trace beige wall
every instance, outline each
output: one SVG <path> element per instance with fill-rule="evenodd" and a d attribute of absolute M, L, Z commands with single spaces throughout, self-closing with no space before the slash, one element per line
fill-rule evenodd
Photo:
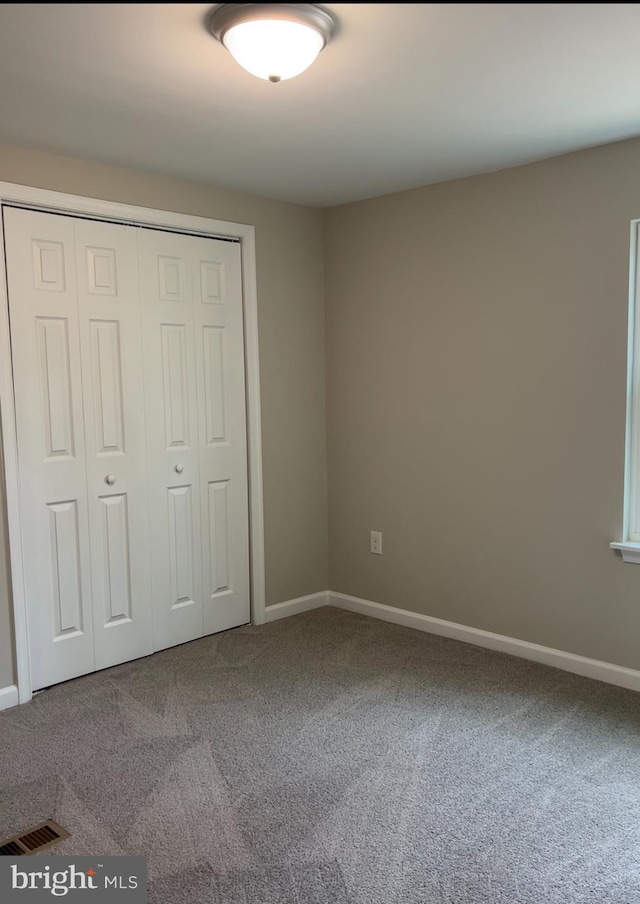
<path fill-rule="evenodd" d="M 266 589 L 267 605 L 327 588 L 324 296 L 321 211 L 215 189 L 210 186 L 8 146 L 0 146 L 0 181 L 26 184 L 64 192 L 256 225 L 265 523 Z M 8 598 L 3 573 L 3 557 L 0 553 L 0 687 L 12 683 L 12 665 L 7 654 L 10 635 Z M 4 501 L 0 497 L 0 511 L 4 517 Z"/>
<path fill-rule="evenodd" d="M 607 546 L 622 533 L 629 221 L 640 216 L 640 141 L 634 140 L 518 168 L 343 206 L 326 212 L 330 585 L 334 590 L 640 669 L 640 567 L 624 564 Z M 383 530 L 383 557 L 368 553 L 368 530 Z"/>

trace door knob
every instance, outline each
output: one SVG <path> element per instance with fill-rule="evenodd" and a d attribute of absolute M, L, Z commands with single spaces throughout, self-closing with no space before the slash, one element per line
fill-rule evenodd
<path fill-rule="evenodd" d="M 114 475 L 107 475 L 104 480 L 106 484 L 111 486 L 111 485 L 115 484 L 116 480 L 116 479 Z"/>
<path fill-rule="evenodd" d="M 176 464 L 174 467 L 174 471 L 179 474 L 183 473 L 183 465 L 179 464 Z"/>

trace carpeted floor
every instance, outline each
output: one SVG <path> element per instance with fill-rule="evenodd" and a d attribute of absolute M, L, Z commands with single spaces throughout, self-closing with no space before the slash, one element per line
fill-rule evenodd
<path fill-rule="evenodd" d="M 329 608 L 266 625 L 227 632 L 53 688 L 24 706 L 0 713 L 0 839 L 46 818 L 56 818 L 73 836 L 50 853 L 104 854 L 134 853 L 148 856 L 151 904 L 617 904 L 640 904 L 640 695 L 500 654 Z"/>

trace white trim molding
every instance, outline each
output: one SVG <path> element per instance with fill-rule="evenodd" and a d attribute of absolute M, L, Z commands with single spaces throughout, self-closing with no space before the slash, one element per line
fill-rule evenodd
<path fill-rule="evenodd" d="M 543 664 L 586 677 L 628 689 L 640 691 L 640 671 L 483 630 L 340 593 L 332 591 L 325 591 L 297 598 L 266 607 L 264 622 L 271 622 L 328 605 L 413 629 L 442 636 Z"/>
<path fill-rule="evenodd" d="M 253 226 L 77 196 L 0 181 L 0 205 L 12 204 L 39 210 L 196 234 L 202 236 L 234 238 L 241 242 L 244 318 L 248 451 L 251 595 L 253 624 L 264 622 L 265 584 L 263 500 L 257 298 L 255 248 L 255 230 Z M 20 703 L 29 701 L 32 695 L 29 662 L 29 648 L 18 486 L 18 464 L 7 291 L 3 257 L 0 253 L 0 409 L 4 451 L 4 464 L 8 515 L 12 597 L 15 632 L 17 690 Z M 5 242 L 0 219 L 0 243 Z"/>
<path fill-rule="evenodd" d="M 329 593 L 325 591 L 286 601 L 266 607 L 264 615 L 264 622 L 270 622 L 298 614 L 329 605 Z"/>
<path fill-rule="evenodd" d="M 10 685 L 0 689 L 0 711 L 15 706 L 20 702 L 19 697 L 18 689 L 17 685 Z"/>
<path fill-rule="evenodd" d="M 624 562 L 640 564 L 640 359 L 640 268 L 638 264 L 640 256 L 640 220 L 632 220 L 630 226 L 629 289 L 628 308 L 626 411 L 625 450 L 624 473 L 624 493 L 622 533 L 622 541 L 609 543 L 611 549 L 620 551 Z"/>
<path fill-rule="evenodd" d="M 329 592 L 329 605 L 411 628 L 447 637 L 489 649 L 505 653 L 628 689 L 640 691 L 640 671 L 566 652 L 479 629 L 335 592 Z"/>
<path fill-rule="evenodd" d="M 623 561 L 629 563 L 640 564 L 640 543 L 628 541 L 629 542 L 612 542 L 609 544 L 610 548 L 620 551 Z"/>

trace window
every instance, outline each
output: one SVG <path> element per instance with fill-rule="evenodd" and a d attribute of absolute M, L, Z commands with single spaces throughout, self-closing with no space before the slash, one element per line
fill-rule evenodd
<path fill-rule="evenodd" d="M 627 400 L 623 540 L 620 542 L 612 542 L 610 546 L 621 551 L 624 561 L 640 564 L 640 220 L 634 220 L 631 225 L 628 355 Z"/>

